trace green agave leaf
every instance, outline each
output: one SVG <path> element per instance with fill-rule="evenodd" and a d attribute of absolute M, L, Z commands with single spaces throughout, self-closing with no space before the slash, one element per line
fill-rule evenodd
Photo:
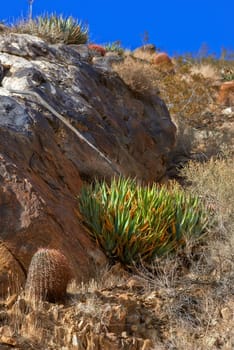
<path fill-rule="evenodd" d="M 177 187 L 170 189 L 155 184 L 151 186 L 142 186 L 134 179 L 114 178 L 109 186 L 104 182 L 98 183 L 81 191 L 79 198 L 79 207 L 85 223 L 93 232 L 91 236 L 95 236 L 98 241 L 100 246 L 106 251 L 108 256 L 118 259 L 128 265 L 141 261 L 149 261 L 155 257 L 170 253 L 178 247 L 184 245 L 189 237 L 201 235 L 204 231 L 207 223 L 206 217 L 198 197 L 193 197 Z"/>

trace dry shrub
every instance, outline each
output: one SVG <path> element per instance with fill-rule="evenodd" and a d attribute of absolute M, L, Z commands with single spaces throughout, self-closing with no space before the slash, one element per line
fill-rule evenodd
<path fill-rule="evenodd" d="M 210 80 L 199 74 L 191 74 L 191 66 L 179 62 L 176 66 L 176 73 L 172 72 L 171 70 L 165 71 L 160 70 L 160 67 L 156 67 L 148 62 L 148 60 L 140 60 L 133 57 L 127 57 L 125 61 L 115 66 L 114 69 L 131 89 L 146 95 L 159 95 L 165 102 L 173 118 L 174 117 L 182 117 L 198 123 L 204 110 L 214 103 L 216 96 L 216 89 L 210 84 Z"/>
<path fill-rule="evenodd" d="M 211 87 L 209 81 L 208 81 L 200 75 L 190 75 L 190 81 L 185 79 L 183 74 L 177 73 L 175 76 L 167 75 L 160 81 L 159 85 L 160 93 L 160 97 L 165 101 L 172 116 L 176 117 L 178 115 L 191 120 L 194 120 L 197 124 L 203 111 L 213 103 L 215 94 L 215 89 Z"/>
<path fill-rule="evenodd" d="M 141 60 L 144 60 L 150 63 L 152 62 L 153 54 L 146 50 L 147 51 L 141 50 L 136 50 L 133 54 L 135 58 L 137 58 Z"/>
<path fill-rule="evenodd" d="M 194 342 L 194 347 L 204 349 L 217 347 L 207 347 L 210 342 L 217 338 L 217 334 L 225 340 L 226 344 L 229 344 L 231 350 L 231 340 L 228 339 L 233 335 L 230 329 L 232 318 L 224 320 L 220 316 L 220 310 L 224 310 L 230 307 L 233 303 L 234 267 L 234 218 L 233 209 L 234 187 L 234 170 L 232 154 L 226 153 L 220 157 L 212 158 L 208 161 L 203 163 L 190 162 L 182 171 L 182 173 L 190 184 L 189 191 L 197 194 L 204 199 L 210 210 L 210 221 L 212 224 L 205 244 L 197 248 L 195 255 L 196 257 L 190 266 L 189 273 L 185 278 L 187 281 L 183 291 L 174 301 L 171 307 L 171 311 L 180 323 L 181 327 L 187 330 L 187 334 L 202 334 L 203 340 L 190 339 L 186 339 L 186 344 L 180 345 L 180 349 L 185 349 L 189 342 Z M 186 293 L 192 299 L 186 307 Z M 192 320 L 188 319 L 192 311 Z M 191 333 L 192 328 L 197 331 Z M 212 332 L 214 336 L 213 340 L 211 336 Z"/>
<path fill-rule="evenodd" d="M 153 68 L 149 62 L 136 59 L 132 56 L 128 56 L 123 63 L 118 64 L 113 67 L 114 69 L 129 87 L 134 91 L 141 94 L 154 94 L 154 93 L 158 94 L 159 90 L 158 89 L 158 83 L 160 72 L 155 68 Z"/>
<path fill-rule="evenodd" d="M 160 291 L 164 296 L 165 303 L 161 312 L 166 314 L 168 318 L 167 341 L 168 348 L 179 349 L 229 349 L 233 348 L 233 311 L 232 307 L 234 302 L 233 296 L 234 274 L 234 220 L 233 209 L 234 187 L 234 172 L 233 159 L 231 153 L 225 153 L 220 157 L 212 158 L 208 161 L 203 163 L 191 162 L 181 171 L 188 183 L 187 190 L 200 196 L 205 201 L 210 213 L 210 230 L 205 240 L 196 246 L 192 246 L 184 253 L 164 260 L 158 259 L 149 267 L 142 266 L 137 272 L 140 277 L 145 279 L 146 285 L 152 290 Z M 215 347 L 219 343 L 224 345 Z"/>
<path fill-rule="evenodd" d="M 205 63 L 203 64 L 193 65 L 191 68 L 191 73 L 194 74 L 201 74 L 204 78 L 213 80 L 217 80 L 220 79 L 220 74 L 216 66 L 209 64 L 205 64 Z"/>
<path fill-rule="evenodd" d="M 224 157 L 212 158 L 207 162 L 202 163 L 190 162 L 187 167 L 184 168 L 182 172 L 183 176 L 191 183 L 190 190 L 191 191 L 203 197 L 211 208 L 213 208 L 215 224 L 214 230 L 222 236 L 233 235 L 233 209 L 234 187 L 234 173 L 233 158 L 231 154 L 228 154 Z"/>
<path fill-rule="evenodd" d="M 210 221 L 212 224 L 207 239 L 207 244 L 202 248 L 203 252 L 200 255 L 199 261 L 193 266 L 193 273 L 199 275 L 207 275 L 207 278 L 211 277 L 218 283 L 215 289 L 212 289 L 213 299 L 219 299 L 223 302 L 230 297 L 233 292 L 234 274 L 234 218 L 233 209 L 234 187 L 234 173 L 233 158 L 231 154 L 227 154 L 221 158 L 211 158 L 208 162 L 200 163 L 191 162 L 183 169 L 182 173 L 190 183 L 189 191 L 195 193 L 204 198 L 205 201 L 210 210 Z"/>

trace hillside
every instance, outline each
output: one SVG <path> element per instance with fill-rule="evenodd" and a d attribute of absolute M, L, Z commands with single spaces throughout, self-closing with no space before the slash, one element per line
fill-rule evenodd
<path fill-rule="evenodd" d="M 0 251 L 0 349 L 33 349 L 144 350 L 163 349 L 234 349 L 233 323 L 234 319 L 234 280 L 233 179 L 234 61 L 218 60 L 210 57 L 197 60 L 191 57 L 170 57 L 166 54 L 157 52 L 153 45 L 146 45 L 132 52 L 123 49 L 116 45 L 105 47 L 99 45 L 56 43 L 26 33 L 8 32 L 4 26 L 0 33 Z M 140 184 L 149 186 L 156 182 L 168 189 L 173 188 L 200 199 L 206 209 L 209 224 L 202 239 L 189 239 L 171 254 L 156 257 L 150 262 L 129 266 L 120 261 L 121 253 L 110 257 L 96 237 L 96 242 L 79 209 L 77 198 L 84 187 L 98 180 L 109 182 L 118 176 L 135 178 Z M 27 298 L 24 289 L 32 257 L 38 248 L 52 248 L 63 252 L 72 270 L 72 279 L 68 286 L 66 298 L 58 302 L 47 300 L 36 302 Z M 50 269 L 42 265 L 46 275 Z"/>

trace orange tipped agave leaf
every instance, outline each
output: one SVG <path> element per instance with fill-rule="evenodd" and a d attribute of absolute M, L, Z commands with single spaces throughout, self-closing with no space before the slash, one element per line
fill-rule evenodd
<path fill-rule="evenodd" d="M 104 220 L 104 226 L 106 230 L 111 232 L 112 231 L 113 231 L 114 226 L 110 219 L 111 218 L 106 217 Z"/>
<path fill-rule="evenodd" d="M 91 231 L 95 230 L 95 236 L 99 243 L 106 252 L 108 256 L 120 261 L 129 265 L 152 259 L 156 256 L 166 255 L 186 244 L 186 240 L 191 237 L 198 237 L 203 233 L 207 223 L 207 219 L 200 201 L 198 197 L 187 194 L 177 186 L 172 187 L 168 189 L 164 186 L 160 186 L 156 184 L 149 186 L 141 186 L 135 180 L 122 178 L 114 179 L 109 186 L 104 182 L 96 184 L 87 190 L 82 191 L 78 199 L 81 213 L 84 218 L 84 221 Z"/>

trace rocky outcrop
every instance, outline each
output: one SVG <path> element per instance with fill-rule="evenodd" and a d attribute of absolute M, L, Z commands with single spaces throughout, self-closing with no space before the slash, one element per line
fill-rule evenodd
<path fill-rule="evenodd" d="M 79 280 L 91 277 L 95 264 L 105 264 L 104 255 L 96 248 L 79 222 L 76 199 L 83 181 L 91 181 L 94 177 L 107 178 L 117 174 L 137 177 L 146 182 L 162 179 L 165 174 L 167 157 L 175 142 L 175 127 L 171 120 L 165 104 L 155 95 L 144 100 L 129 89 L 115 73 L 91 62 L 92 55 L 86 46 L 48 45 L 41 39 L 25 34 L 1 34 L 0 41 L 1 84 L 0 89 L 0 238 L 5 247 L 10 247 L 11 256 L 17 261 L 21 281 L 23 270 L 27 271 L 32 256 L 38 247 L 50 247 L 61 250 L 69 259 Z M 0 283 L 6 267 L 3 263 L 0 267 Z M 22 94 L 29 90 L 29 95 Z M 58 119 L 57 112 L 62 118 Z"/>

